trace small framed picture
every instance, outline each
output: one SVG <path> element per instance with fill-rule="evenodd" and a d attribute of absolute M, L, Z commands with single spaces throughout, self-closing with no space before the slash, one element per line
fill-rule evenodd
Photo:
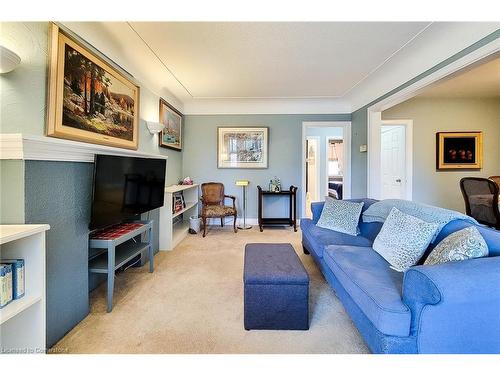
<path fill-rule="evenodd" d="M 436 165 L 438 170 L 463 169 L 482 169 L 482 132 L 478 131 L 472 132 L 440 132 L 436 133 Z"/>
<path fill-rule="evenodd" d="M 264 169 L 268 167 L 268 127 L 218 127 L 218 168 Z"/>
<path fill-rule="evenodd" d="M 160 98 L 159 116 L 160 122 L 165 125 L 165 129 L 160 132 L 159 137 L 159 146 L 174 149 L 178 151 L 182 151 L 182 114 L 178 111 L 172 106 L 164 100 Z"/>

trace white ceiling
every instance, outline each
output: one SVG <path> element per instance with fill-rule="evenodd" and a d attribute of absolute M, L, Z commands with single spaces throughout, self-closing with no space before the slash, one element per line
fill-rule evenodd
<path fill-rule="evenodd" d="M 500 56 L 492 60 L 474 65 L 463 70 L 443 80 L 438 82 L 427 89 L 418 96 L 429 98 L 489 98 L 500 97 Z"/>
<path fill-rule="evenodd" d="M 201 22 L 64 22 L 64 25 L 132 74 L 142 86 L 142 93 L 150 92 L 162 97 L 186 114 L 299 113 L 349 113 L 361 107 L 499 29 L 500 23 L 448 22 L 420 23 L 404 22 L 329 22 L 325 23 L 295 22 L 209 23 Z M 141 113 L 146 118 L 157 116 L 157 108 L 141 106 Z M 500 48 L 500 38 L 493 42 Z"/>
<path fill-rule="evenodd" d="M 252 23 L 162 22 L 158 23 L 144 22 L 133 22 L 129 24 L 185 89 L 184 95 L 197 99 L 204 98 L 297 98 L 342 97 L 424 29 L 429 23 L 388 23 L 351 22 L 347 23 L 302 23 L 258 22 Z"/>

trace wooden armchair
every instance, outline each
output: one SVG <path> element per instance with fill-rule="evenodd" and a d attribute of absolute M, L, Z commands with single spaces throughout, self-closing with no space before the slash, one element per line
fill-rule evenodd
<path fill-rule="evenodd" d="M 235 196 L 227 195 L 224 194 L 224 186 L 222 183 L 210 182 L 201 184 L 202 196 L 201 195 L 202 208 L 202 213 L 201 213 L 203 225 L 203 238 L 206 234 L 207 218 L 220 218 L 222 228 L 224 225 L 224 218 L 230 216 L 234 216 L 233 228 L 235 233 L 237 232 L 236 224 L 237 216 L 237 212 L 235 204 Z M 225 206 L 225 198 L 232 199 L 232 206 Z"/>

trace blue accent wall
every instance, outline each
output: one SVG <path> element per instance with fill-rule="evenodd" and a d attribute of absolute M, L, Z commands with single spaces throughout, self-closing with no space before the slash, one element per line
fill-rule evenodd
<path fill-rule="evenodd" d="M 25 161 L 25 220 L 27 224 L 36 223 L 48 223 L 51 227 L 46 236 L 46 298 L 47 348 L 52 346 L 89 313 L 88 273 L 88 225 L 90 216 L 91 189 L 93 164 L 87 163 L 36 161 Z"/>
<path fill-rule="evenodd" d="M 241 187 L 236 187 L 234 182 L 238 179 L 249 179 L 248 195 L 247 218 L 257 218 L 257 185 L 267 188 L 270 179 L 276 176 L 280 178 L 283 187 L 287 188 L 291 185 L 298 186 L 301 190 L 302 125 L 302 121 L 351 121 L 351 114 L 314 115 L 301 114 L 297 115 L 185 115 L 183 162 L 183 174 L 191 177 L 198 183 L 213 181 L 225 183 L 226 192 L 237 196 L 238 208 L 241 213 Z M 262 126 L 269 127 L 269 169 L 217 169 L 217 126 Z M 267 202 L 265 216 L 280 216 L 286 214 L 288 208 L 286 200 L 276 200 Z M 301 216 L 301 193 L 299 189 L 297 207 L 299 216 Z M 353 179 L 353 185 L 359 182 Z"/>
<path fill-rule="evenodd" d="M 51 226 L 46 238 L 46 301 L 47 347 L 51 347 L 89 313 L 89 291 L 105 280 L 105 276 L 88 275 L 88 242 L 92 189 L 93 163 L 34 161 L 25 161 L 25 220 L 26 224 L 46 223 Z M 158 252 L 159 209 L 143 214 L 143 219 L 154 219 L 153 234 L 153 251 Z M 147 261 L 147 253 L 143 261 Z"/>

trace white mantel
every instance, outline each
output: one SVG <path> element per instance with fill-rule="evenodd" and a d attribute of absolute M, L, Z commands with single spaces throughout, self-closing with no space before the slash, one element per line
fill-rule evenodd
<path fill-rule="evenodd" d="M 5 160 L 33 160 L 56 161 L 87 162 L 94 162 L 94 156 L 98 154 L 150 158 L 168 159 L 166 155 L 144 153 L 132 150 L 87 143 L 36 135 L 16 134 L 0 134 L 0 159 Z"/>

